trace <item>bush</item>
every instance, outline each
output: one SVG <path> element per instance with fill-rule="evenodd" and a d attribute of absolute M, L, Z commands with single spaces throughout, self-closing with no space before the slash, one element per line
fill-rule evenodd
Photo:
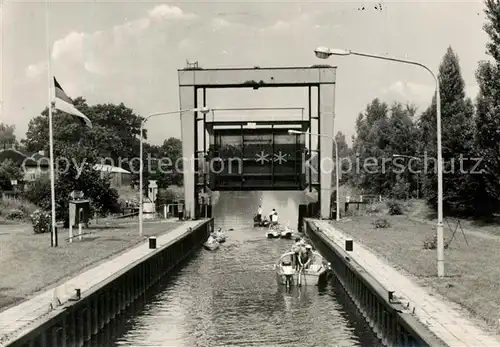
<path fill-rule="evenodd" d="M 3 196 L 0 202 L 0 209 L 1 213 L 6 219 L 11 220 L 28 220 L 31 213 L 37 209 L 35 205 L 23 199 L 9 197 Z"/>
<path fill-rule="evenodd" d="M 51 210 L 51 197 L 50 182 L 50 178 L 44 176 L 39 178 L 32 182 L 28 188 L 22 193 L 23 198 L 28 201 L 34 204 L 40 208 L 44 210 Z"/>
<path fill-rule="evenodd" d="M 373 202 L 369 204 L 368 204 L 366 208 L 366 212 L 369 214 L 376 214 L 383 213 L 384 211 L 384 207 L 383 203 L 377 202 Z"/>
<path fill-rule="evenodd" d="M 37 234 L 45 233 L 50 232 L 51 228 L 51 216 L 48 212 L 40 210 L 37 210 L 30 215 L 30 219 L 32 224 L 34 233 Z"/>
<path fill-rule="evenodd" d="M 438 236 L 434 235 L 426 238 L 424 242 L 423 249 L 429 250 L 433 250 L 437 249 L 437 237 Z M 447 241 L 445 239 L 444 245 L 444 249 L 448 249 L 449 245 L 449 242 L 445 242 Z"/>
<path fill-rule="evenodd" d="M 391 215 L 402 215 L 403 213 L 403 207 L 401 203 L 395 200 L 389 200 L 387 203 L 388 210 L 388 214 Z"/>
<path fill-rule="evenodd" d="M 15 220 L 20 221 L 24 219 L 25 215 L 21 210 L 13 209 L 15 210 L 11 210 L 6 213 L 5 218 L 8 220 Z"/>
<path fill-rule="evenodd" d="M 378 219 L 374 221 L 373 224 L 376 229 L 381 228 L 388 228 L 390 227 L 390 223 L 385 219 Z"/>
<path fill-rule="evenodd" d="M 173 186 L 172 188 L 163 189 L 159 189 L 156 198 L 156 207 L 159 208 L 164 205 L 170 203 L 172 203 L 177 200 L 182 199 L 183 199 L 183 193 L 182 189 L 178 188 L 178 186 L 176 190 Z"/>
<path fill-rule="evenodd" d="M 96 210 L 103 214 L 110 212 L 120 212 L 120 207 L 118 203 L 118 192 L 114 189 L 110 187 L 109 180 L 105 179 L 101 179 L 98 172 L 87 168 L 83 172 L 82 176 L 77 180 L 68 175 L 67 177 L 61 176 L 55 185 L 56 195 L 56 217 L 58 221 L 64 220 L 66 228 L 69 221 L 69 194 L 74 190 L 82 190 L 86 198 L 90 200 L 90 214 L 92 215 Z M 33 182 L 29 189 L 23 194 L 24 198 L 28 200 L 37 206 L 42 210 L 51 210 L 51 204 L 50 180 L 46 177 L 41 177 Z"/>

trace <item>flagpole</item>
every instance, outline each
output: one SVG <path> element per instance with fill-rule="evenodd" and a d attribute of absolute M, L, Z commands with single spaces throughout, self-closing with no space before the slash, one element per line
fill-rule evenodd
<path fill-rule="evenodd" d="M 57 247 L 56 225 L 55 192 L 55 182 L 54 163 L 53 128 L 52 118 L 53 110 L 53 95 L 52 90 L 53 78 L 51 74 L 51 49 L 49 37 L 49 21 L 48 0 L 46 0 L 45 3 L 46 20 L 45 21 L 47 54 L 47 60 L 48 96 L 49 106 L 48 110 L 49 114 L 49 134 L 50 168 L 51 199 L 51 247 Z"/>

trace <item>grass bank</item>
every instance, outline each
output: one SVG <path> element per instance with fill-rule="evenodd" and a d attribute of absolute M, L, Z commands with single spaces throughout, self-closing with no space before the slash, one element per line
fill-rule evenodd
<path fill-rule="evenodd" d="M 138 225 L 137 218 L 134 222 L 118 225 L 97 225 L 83 231 L 87 233 L 82 241 L 75 240 L 72 244 L 65 240 L 68 236 L 68 229 L 61 229 L 59 233 L 59 247 L 55 248 L 50 247 L 50 234 L 33 234 L 31 224 L 2 225 L 0 233 L 0 293 L 0 311 L 10 305 L 29 297 L 39 291 L 44 290 L 62 281 L 72 277 L 86 269 L 99 263 L 136 245 L 149 236 L 158 235 L 178 227 L 182 223 L 174 222 L 146 222 L 143 226 L 144 236 L 138 236 Z"/>
<path fill-rule="evenodd" d="M 500 246 L 500 239 L 490 234 L 477 232 L 473 234 L 466 232 L 467 244 L 461 231 L 458 230 L 445 253 L 445 270 L 447 277 L 439 280 L 436 276 L 437 269 L 436 250 L 426 250 L 423 246 L 426 239 L 436 235 L 435 226 L 430 224 L 412 220 L 407 216 L 357 216 L 338 222 L 331 223 L 354 238 L 353 239 L 370 248 L 397 268 L 401 268 L 415 277 L 420 284 L 431 288 L 450 300 L 467 309 L 473 317 L 479 318 L 487 324 L 490 328 L 497 327 L 500 316 L 500 271 L 500 254 L 497 250 Z M 390 227 L 376 229 L 373 224 L 373 220 L 384 218 L 390 223 Z M 452 229 L 445 227 L 445 243 L 451 239 Z"/>

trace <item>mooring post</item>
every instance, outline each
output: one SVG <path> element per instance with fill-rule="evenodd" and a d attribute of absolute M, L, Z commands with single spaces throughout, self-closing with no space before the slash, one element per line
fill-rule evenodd
<path fill-rule="evenodd" d="M 154 236 L 149 238 L 149 249 L 156 249 L 157 245 L 156 240 L 157 242 L 156 236 L 155 238 Z"/>

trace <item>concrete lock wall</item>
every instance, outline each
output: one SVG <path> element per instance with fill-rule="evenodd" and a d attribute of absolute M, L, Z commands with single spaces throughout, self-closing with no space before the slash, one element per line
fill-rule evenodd
<path fill-rule="evenodd" d="M 5 347 L 80 347 L 97 335 L 116 319 L 151 287 L 160 280 L 163 276 L 174 268 L 200 247 L 206 239 L 214 226 L 214 220 L 210 219 L 182 238 L 160 247 L 141 260 L 126 267 L 118 273 L 90 291 L 82 293 L 80 300 L 68 303 L 62 306 L 60 312 L 31 327 L 25 335 L 10 343 Z"/>
<path fill-rule="evenodd" d="M 403 306 L 389 298 L 389 293 L 376 279 L 372 277 L 358 264 L 350 258 L 348 253 L 330 240 L 309 219 L 305 219 L 303 229 L 315 246 L 331 263 L 334 274 L 349 297 L 359 310 L 373 331 L 385 346 L 432 347 L 447 346 L 430 331 L 430 330 L 411 314 L 403 312 Z"/>

